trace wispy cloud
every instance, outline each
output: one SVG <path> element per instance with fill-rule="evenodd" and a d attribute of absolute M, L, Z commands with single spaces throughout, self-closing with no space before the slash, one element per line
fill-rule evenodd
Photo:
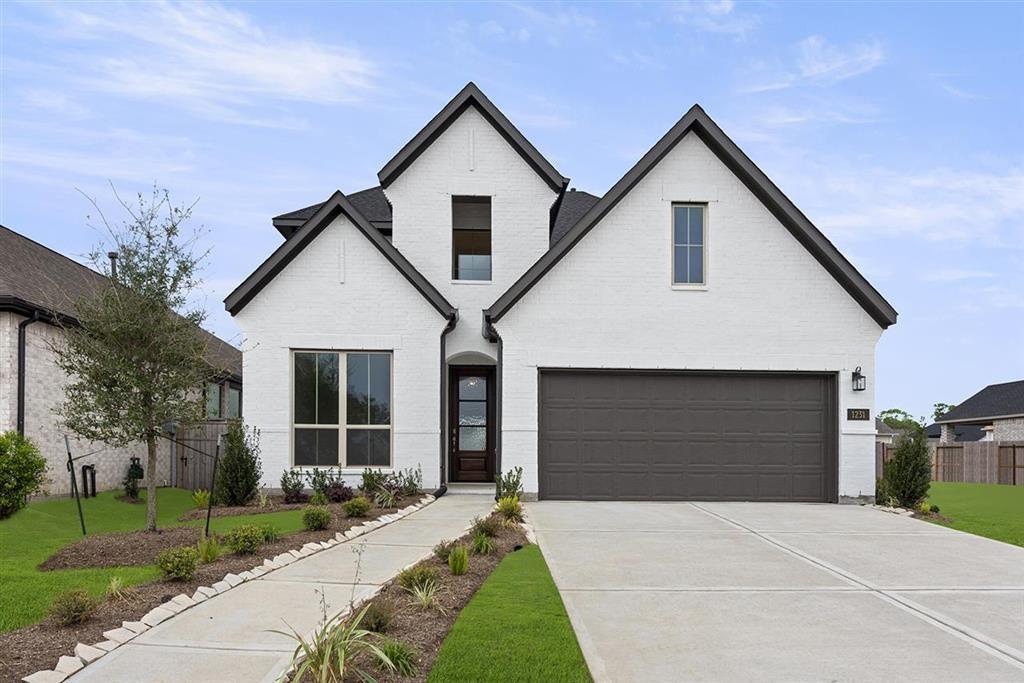
<path fill-rule="evenodd" d="M 797 42 L 795 62 L 791 68 L 772 68 L 763 64 L 755 64 L 751 71 L 754 75 L 745 75 L 747 82 L 738 89 L 743 93 L 756 93 L 782 90 L 801 85 L 828 86 L 870 72 L 883 64 L 886 58 L 885 50 L 879 41 L 861 42 L 842 47 L 831 44 L 821 36 L 813 35 Z"/>
<path fill-rule="evenodd" d="M 940 88 L 947 94 L 959 99 L 966 100 L 976 100 L 987 99 L 982 95 L 976 94 L 962 89 L 944 81 L 940 81 L 939 84 Z"/>
<path fill-rule="evenodd" d="M 294 118 L 277 119 L 265 112 L 276 103 L 296 102 L 330 104 L 357 102 L 371 90 L 376 65 L 357 49 L 319 42 L 303 36 L 283 35 L 264 29 L 241 11 L 208 2 L 159 3 L 40 6 L 45 23 L 35 29 L 60 37 L 64 49 L 52 58 L 74 66 L 69 77 L 70 85 L 88 91 L 154 101 L 185 108 L 205 118 L 252 125 L 280 125 L 291 128 L 303 125 Z"/>
<path fill-rule="evenodd" d="M 730 35 L 740 39 L 744 38 L 758 26 L 760 19 L 756 14 L 737 10 L 733 0 L 705 0 L 701 2 L 687 0 L 673 5 L 673 17 L 674 21 L 700 31 Z"/>
<path fill-rule="evenodd" d="M 923 274 L 920 279 L 925 282 L 957 282 L 965 280 L 995 278 L 995 273 L 980 270 L 960 269 L 937 269 L 935 270 L 930 270 Z"/>

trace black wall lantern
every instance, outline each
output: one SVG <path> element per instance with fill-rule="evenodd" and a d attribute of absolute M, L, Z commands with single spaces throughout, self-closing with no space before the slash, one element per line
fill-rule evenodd
<path fill-rule="evenodd" d="M 862 374 L 860 365 L 859 367 L 858 365 L 852 374 L 852 387 L 854 391 L 862 391 L 866 390 L 866 376 Z"/>

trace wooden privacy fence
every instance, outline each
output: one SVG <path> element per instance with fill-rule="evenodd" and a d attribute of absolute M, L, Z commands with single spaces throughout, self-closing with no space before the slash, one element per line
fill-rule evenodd
<path fill-rule="evenodd" d="M 978 441 L 949 444 L 928 444 L 932 463 L 932 481 L 998 484 L 1024 486 L 1024 442 L 1015 442 Z M 876 477 L 881 477 L 886 465 L 892 458 L 893 446 L 876 442 Z"/>
<path fill-rule="evenodd" d="M 227 430 L 227 421 L 212 421 L 179 428 L 175 442 L 175 457 L 174 486 L 190 490 L 211 489 L 213 469 L 213 458 L 218 438 Z M 208 455 L 201 454 L 190 449 L 195 449 Z"/>

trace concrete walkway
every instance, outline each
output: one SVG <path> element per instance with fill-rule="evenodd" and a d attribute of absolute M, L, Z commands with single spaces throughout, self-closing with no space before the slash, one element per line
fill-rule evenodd
<path fill-rule="evenodd" d="M 569 614 L 591 671 L 596 681 L 777 681 L 853 681 L 887 679 L 903 681 L 1024 681 L 1024 549 L 867 507 L 801 504 L 540 502 L 526 505 L 529 517 Z"/>
<path fill-rule="evenodd" d="M 294 629 L 305 635 L 317 627 L 322 615 L 318 590 L 325 594 L 330 615 L 346 609 L 351 598 L 357 601 L 372 594 L 403 568 L 429 556 L 436 542 L 461 536 L 476 515 L 485 515 L 493 505 L 493 495 L 447 495 L 409 516 L 354 539 L 295 562 L 210 599 L 149 630 L 85 668 L 69 679 L 76 682 L 94 681 L 103 683 L 207 681 L 244 683 L 275 680 L 288 666 L 296 641 L 269 631 Z M 356 574 L 357 547 L 362 547 L 358 578 Z"/>

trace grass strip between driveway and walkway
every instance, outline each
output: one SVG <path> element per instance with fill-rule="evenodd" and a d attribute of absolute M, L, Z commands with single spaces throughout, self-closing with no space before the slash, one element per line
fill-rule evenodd
<path fill-rule="evenodd" d="M 966 483 L 932 482 L 927 501 L 939 506 L 941 515 L 950 519 L 948 524 L 938 520 L 934 522 L 959 530 L 1024 547 L 1024 486 Z"/>
<path fill-rule="evenodd" d="M 506 556 L 462 611 L 443 644 L 428 679 L 432 683 L 452 681 L 588 681 L 592 680 L 560 596 L 538 546 L 530 545 Z"/>
<path fill-rule="evenodd" d="M 32 503 L 0 524 L 0 633 L 38 622 L 45 617 L 53 597 L 64 590 L 82 588 L 97 596 L 103 594 L 113 576 L 119 576 L 128 586 L 158 579 L 160 574 L 154 565 L 146 566 L 40 571 L 37 567 L 53 553 L 82 537 L 75 500 L 69 497 Z M 120 491 L 109 491 L 81 501 L 89 535 L 111 532 L 139 530 L 145 527 L 146 506 L 115 500 Z M 299 530 L 302 526 L 300 509 L 257 515 L 214 517 L 211 521 L 211 532 L 224 533 L 237 526 L 252 522 L 271 523 L 283 534 Z M 158 527 L 201 526 L 205 520 L 193 520 L 183 524 L 178 517 L 194 507 L 190 491 L 161 487 L 158 491 Z"/>

